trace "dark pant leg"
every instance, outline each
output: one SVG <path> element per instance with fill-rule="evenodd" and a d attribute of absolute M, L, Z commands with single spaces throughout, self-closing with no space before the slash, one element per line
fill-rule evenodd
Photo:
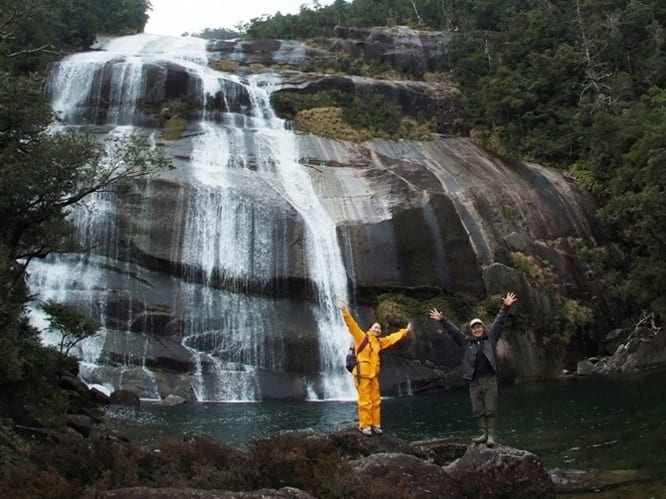
<path fill-rule="evenodd" d="M 498 398 L 497 378 L 494 376 L 484 376 L 470 381 L 469 388 L 469 393 L 472 406 L 472 413 L 474 417 L 489 416 L 493 415 L 497 412 Z"/>

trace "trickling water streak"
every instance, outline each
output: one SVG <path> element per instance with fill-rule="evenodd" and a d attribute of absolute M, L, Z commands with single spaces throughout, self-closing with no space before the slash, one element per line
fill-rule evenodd
<path fill-rule="evenodd" d="M 107 120 L 113 123 L 122 124 L 132 124 L 136 110 L 138 101 L 143 89 L 143 65 L 141 60 L 135 57 L 127 59 L 124 64 L 120 65 L 114 64 L 111 69 L 112 73 L 111 78 L 112 81 L 120 82 L 120 84 L 112 86 L 109 98 L 110 105 L 109 106 Z"/>
<path fill-rule="evenodd" d="M 446 284 L 450 282 L 448 264 L 444 248 L 443 239 L 439 226 L 437 222 L 437 218 L 430 204 L 430 199 L 428 193 L 424 191 L 421 205 L 425 222 L 428 227 L 433 238 L 435 253 L 437 259 L 434 266 L 438 275 L 442 287 L 446 286 Z"/>

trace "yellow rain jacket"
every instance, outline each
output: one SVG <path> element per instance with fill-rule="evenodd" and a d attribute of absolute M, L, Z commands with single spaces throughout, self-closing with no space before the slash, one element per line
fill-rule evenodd
<path fill-rule="evenodd" d="M 394 345 L 408 334 L 406 327 L 398 331 L 383 337 L 378 337 L 373 334 L 367 333 L 362 330 L 348 311 L 343 311 L 343 318 L 354 340 L 355 348 L 356 352 L 367 334 L 369 342 L 357 356 L 358 363 L 352 372 L 353 376 L 364 378 L 373 378 L 378 376 L 380 372 L 380 351 Z"/>

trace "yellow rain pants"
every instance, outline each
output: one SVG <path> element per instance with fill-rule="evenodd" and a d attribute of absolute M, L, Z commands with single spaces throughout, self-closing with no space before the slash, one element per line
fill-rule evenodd
<path fill-rule="evenodd" d="M 373 426 L 381 427 L 381 400 L 379 380 L 380 366 L 380 351 L 391 346 L 399 341 L 407 335 L 407 328 L 403 329 L 383 337 L 378 337 L 374 334 L 362 330 L 348 311 L 343 311 L 343 318 L 354 341 L 356 352 L 367 334 L 369 342 L 357 355 L 358 363 L 351 374 L 353 374 L 358 395 L 358 411 L 359 427 L 364 428 Z"/>

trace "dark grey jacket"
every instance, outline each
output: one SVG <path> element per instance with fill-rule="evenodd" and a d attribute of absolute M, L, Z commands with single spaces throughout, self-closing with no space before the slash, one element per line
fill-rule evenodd
<path fill-rule="evenodd" d="M 474 368 L 477 351 L 481 348 L 496 374 L 498 370 L 496 347 L 509 307 L 502 305 L 490 329 L 478 340 L 469 335 L 465 334 L 455 325 L 445 318 L 440 321 L 444 328 L 464 350 L 463 365 L 463 378 L 471 381 L 474 377 Z"/>

